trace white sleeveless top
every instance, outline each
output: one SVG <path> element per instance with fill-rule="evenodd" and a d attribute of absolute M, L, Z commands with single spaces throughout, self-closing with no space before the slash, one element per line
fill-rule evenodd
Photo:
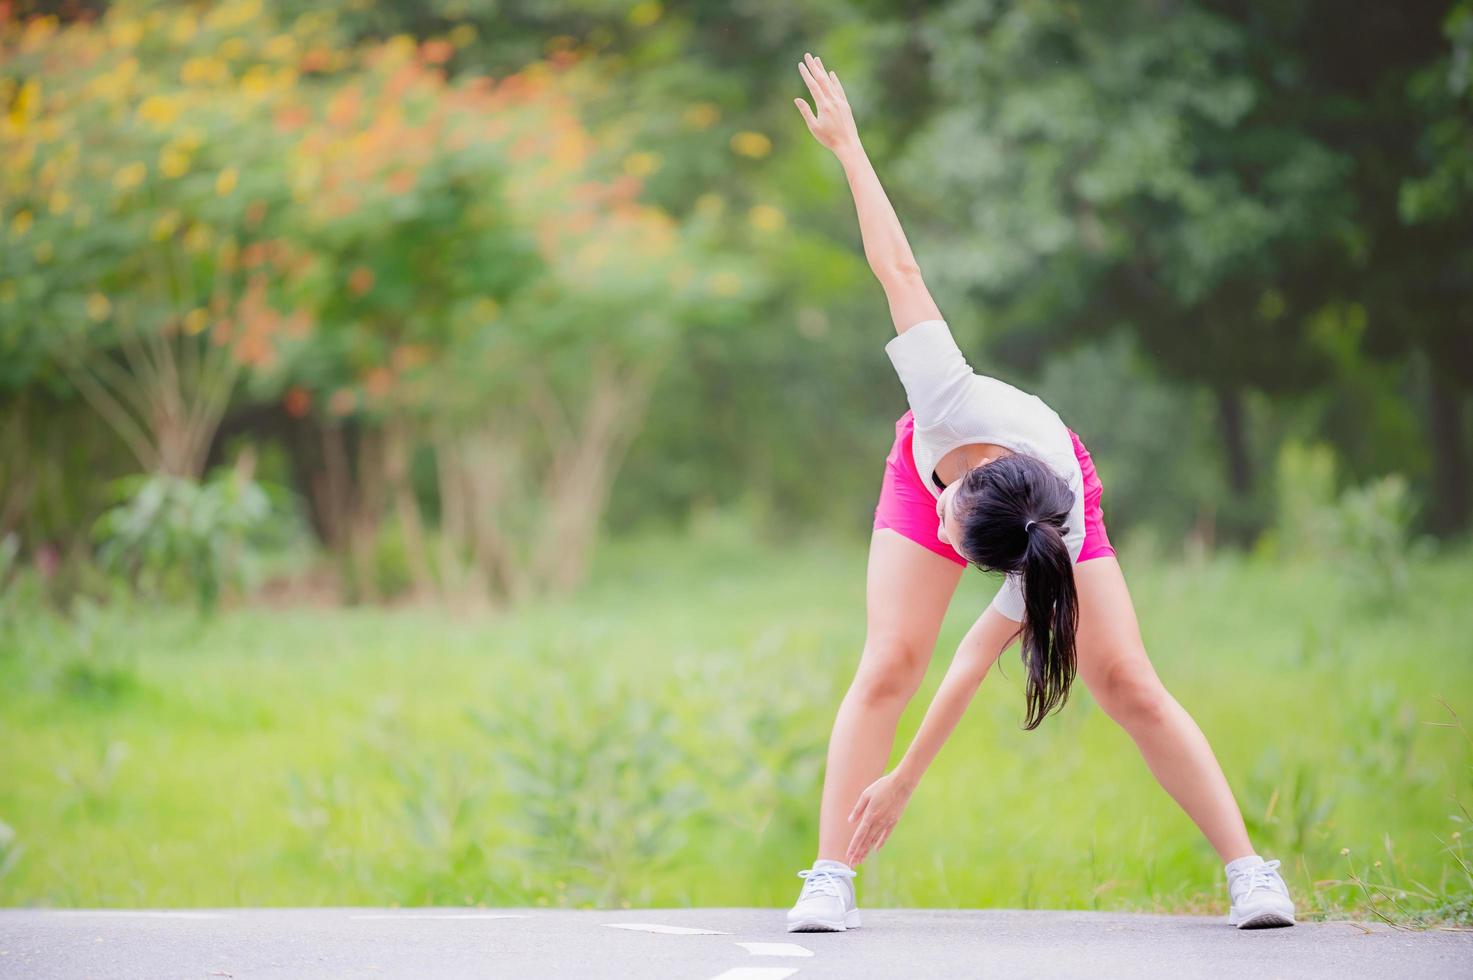
<path fill-rule="evenodd" d="M 1057 414 L 1038 398 L 996 379 L 974 373 L 943 320 L 928 320 L 914 325 L 888 342 L 885 348 L 904 387 L 914 418 L 913 457 L 922 481 L 934 498 L 941 495 L 932 478 L 937 464 L 947 453 L 966 444 L 989 443 L 1039 458 L 1065 480 L 1074 497 L 1064 538 L 1071 559 L 1077 563 L 1085 537 L 1083 477 L 1070 433 Z M 991 605 L 1016 623 L 1025 618 L 1020 576 L 1008 575 Z"/>

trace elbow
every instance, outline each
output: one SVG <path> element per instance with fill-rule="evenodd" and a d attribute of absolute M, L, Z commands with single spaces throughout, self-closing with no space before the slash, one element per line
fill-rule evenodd
<path fill-rule="evenodd" d="M 920 268 L 912 257 L 883 260 L 874 264 L 875 273 L 882 284 L 900 286 L 919 284 L 923 282 Z"/>

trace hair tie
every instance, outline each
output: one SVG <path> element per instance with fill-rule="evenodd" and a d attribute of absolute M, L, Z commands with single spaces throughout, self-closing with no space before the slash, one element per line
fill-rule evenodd
<path fill-rule="evenodd" d="M 1038 522 L 1031 520 L 1025 523 L 1025 533 L 1029 532 L 1032 526 Z"/>

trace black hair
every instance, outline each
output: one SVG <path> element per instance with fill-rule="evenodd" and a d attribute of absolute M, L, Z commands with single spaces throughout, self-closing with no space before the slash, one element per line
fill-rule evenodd
<path fill-rule="evenodd" d="M 1076 673 L 1076 641 L 1078 602 L 1073 566 L 1063 535 L 1069 530 L 1065 523 L 1075 499 L 1066 482 L 1038 457 L 1014 453 L 969 470 L 955 494 L 954 513 L 960 532 L 955 538 L 965 559 L 986 570 L 1021 575 L 1026 616 L 1022 627 L 1022 659 L 1027 674 L 1025 730 L 1037 729 L 1047 714 L 1065 704 Z"/>

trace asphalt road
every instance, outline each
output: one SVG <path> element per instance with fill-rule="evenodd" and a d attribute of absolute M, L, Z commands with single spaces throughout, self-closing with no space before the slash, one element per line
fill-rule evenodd
<path fill-rule="evenodd" d="M 817 980 L 832 978 L 963 977 L 1300 978 L 1473 978 L 1473 932 L 1404 932 L 1378 924 L 1304 923 L 1289 929 L 1238 931 L 1219 918 L 1004 910 L 864 910 L 864 928 L 841 934 L 787 934 L 782 909 L 680 909 L 601 911 L 530 909 L 350 909 L 95 910 L 0 910 L 0 978 L 244 978 L 322 977 L 667 978 L 674 980 Z"/>

